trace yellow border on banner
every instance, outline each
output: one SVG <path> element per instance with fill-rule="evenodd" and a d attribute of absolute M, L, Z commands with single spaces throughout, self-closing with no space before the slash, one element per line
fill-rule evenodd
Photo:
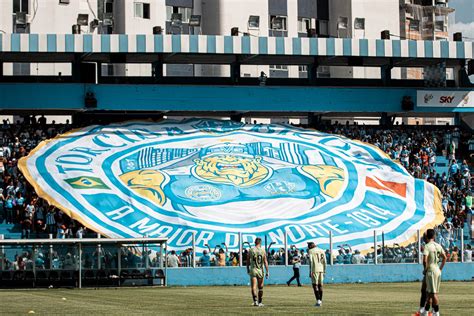
<path fill-rule="evenodd" d="M 69 209 L 65 207 L 59 202 L 40 187 L 38 183 L 30 173 L 27 166 L 27 161 L 37 152 L 49 143 L 66 137 L 74 133 L 85 131 L 89 127 L 83 127 L 74 129 L 50 139 L 44 140 L 25 157 L 21 157 L 18 161 L 18 168 L 26 179 L 34 189 L 37 195 L 48 202 L 48 204 L 56 207 L 65 213 L 71 218 L 78 221 L 83 225 L 89 229 L 99 233 L 106 237 L 111 237 L 108 233 L 104 233 L 101 226 L 98 228 L 92 225 L 79 214 L 75 214 Z M 441 201 L 441 194 L 438 188 L 432 184 L 427 182 L 430 185 L 434 186 L 434 201 L 433 206 L 435 213 L 435 219 L 420 229 L 420 236 L 428 229 L 443 223 L 445 219 L 442 208 Z M 350 141 L 359 143 L 370 147 L 387 157 L 387 158 L 401 166 L 401 164 L 391 159 L 388 155 L 375 145 L 357 140 L 352 140 L 344 136 L 336 134 L 325 134 L 339 137 Z M 416 233 L 398 245 L 405 246 L 417 242 L 417 235 Z M 135 122 L 137 123 L 144 122 L 154 122 L 158 123 L 162 120 L 154 121 L 149 119 L 147 120 L 129 120 L 121 122 L 120 124 Z M 322 133 L 324 133 L 312 128 L 302 130 L 313 130 Z"/>

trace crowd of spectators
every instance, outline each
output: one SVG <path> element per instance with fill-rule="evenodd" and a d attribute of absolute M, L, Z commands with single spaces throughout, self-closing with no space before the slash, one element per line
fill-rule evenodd
<path fill-rule="evenodd" d="M 404 126 L 398 125 L 387 127 L 344 124 L 338 123 L 320 127 L 321 131 L 344 136 L 372 144 L 378 147 L 392 159 L 405 167 L 414 177 L 423 179 L 434 184 L 440 189 L 446 221 L 440 229 L 440 238 L 446 248 L 450 249 L 450 260 L 458 260 L 460 252 L 458 240 L 460 236 L 456 234 L 456 229 L 463 227 L 468 215 L 472 209 L 472 200 L 471 189 L 474 179 L 471 178 L 470 166 L 474 152 L 474 135 L 455 127 Z M 71 124 L 46 123 L 46 118 L 30 116 L 22 122 L 13 123 L 7 120 L 3 121 L 0 130 L 0 222 L 13 223 L 20 227 L 22 238 L 46 237 L 50 234 L 57 238 L 81 237 L 89 233 L 86 228 L 70 218 L 60 210 L 39 197 L 18 169 L 18 160 L 26 155 L 42 141 L 54 137 L 71 129 Z M 340 247 L 333 260 L 336 264 L 359 263 L 368 263 L 375 260 L 391 260 L 395 262 L 413 262 L 417 256 L 417 248 L 412 246 L 404 247 L 394 245 L 377 250 L 377 255 L 363 255 L 346 247 Z M 213 250 L 209 248 L 200 255 L 197 264 L 203 266 L 239 266 L 240 257 L 238 252 L 230 252 L 225 248 L 218 246 Z M 192 266 L 192 248 L 178 253 L 170 253 L 167 266 Z M 285 264 L 285 249 L 276 250 L 272 249 L 269 253 L 270 264 Z M 445 171 L 439 172 L 437 165 L 437 157 L 445 157 L 448 164 Z M 300 250 L 301 263 L 305 264 L 306 256 L 305 250 Z M 292 252 L 287 254 L 291 260 Z M 246 252 L 242 254 L 245 260 Z"/>

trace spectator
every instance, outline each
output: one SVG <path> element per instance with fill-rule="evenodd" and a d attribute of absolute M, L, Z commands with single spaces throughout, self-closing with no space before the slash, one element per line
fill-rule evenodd
<path fill-rule="evenodd" d="M 206 267 L 210 266 L 210 259 L 211 259 L 209 254 L 207 250 L 205 250 L 204 249 L 203 254 L 200 259 L 200 263 L 202 267 Z"/>
<path fill-rule="evenodd" d="M 180 259 L 179 258 L 174 250 L 173 249 L 169 255 L 168 254 L 167 263 L 168 267 L 176 268 L 177 267 L 180 265 L 181 265 Z"/>
<path fill-rule="evenodd" d="M 365 263 L 365 257 L 361 254 L 359 250 L 355 250 L 355 254 L 352 257 L 352 264 L 361 264 Z"/>
<path fill-rule="evenodd" d="M 459 262 L 459 250 L 457 246 L 456 245 L 453 249 L 453 250 L 450 255 L 450 258 L 449 258 L 451 262 Z"/>
<path fill-rule="evenodd" d="M 472 251 L 471 246 L 472 245 L 468 244 L 465 246 L 464 255 L 464 262 L 472 262 Z"/>

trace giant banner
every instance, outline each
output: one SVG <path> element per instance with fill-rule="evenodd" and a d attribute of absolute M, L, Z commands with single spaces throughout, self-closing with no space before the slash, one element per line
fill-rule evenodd
<path fill-rule="evenodd" d="M 335 245 L 348 244 L 354 249 L 368 250 L 373 246 L 374 230 L 383 233 L 385 244 L 397 243 L 401 245 L 414 241 L 417 229 L 425 230 L 443 221 L 439 192 L 433 185 L 410 176 L 406 170 L 373 146 L 342 137 L 282 124 L 254 125 L 218 120 L 194 119 L 185 121 L 133 122 L 103 126 L 93 126 L 77 130 L 42 143 L 27 157 L 20 160 L 20 168 L 39 195 L 88 227 L 108 237 L 167 236 L 171 248 L 190 247 L 193 232 L 198 249 L 225 242 L 230 248 L 238 248 L 238 235 L 250 242 L 257 236 L 267 236 L 267 242 L 273 242 L 275 247 L 283 246 L 286 234 L 289 242 L 303 248 L 310 239 L 327 248 L 331 231 Z"/>

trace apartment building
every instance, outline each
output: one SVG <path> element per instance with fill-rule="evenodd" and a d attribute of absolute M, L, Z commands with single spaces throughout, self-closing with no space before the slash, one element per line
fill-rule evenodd
<path fill-rule="evenodd" d="M 243 36 L 326 37 L 353 38 L 380 38 L 381 31 L 387 30 L 393 35 L 411 39 L 429 39 L 442 40 L 448 37 L 448 16 L 453 10 L 448 7 L 448 0 L 0 0 L 0 30 L 6 33 L 44 33 L 135 34 L 198 34 Z M 45 75 L 70 74 L 70 65 L 64 64 L 15 63 L 4 65 L 4 74 Z M 262 71 L 271 77 L 307 77 L 306 65 L 295 66 L 277 65 L 246 65 L 240 70 L 243 76 L 256 77 Z M 230 70 L 227 66 L 213 65 L 168 65 L 163 69 L 166 76 L 230 76 Z M 380 78 L 380 70 L 376 68 L 348 67 L 319 67 L 318 77 L 363 78 Z M 103 64 L 101 71 L 104 76 L 151 76 L 151 65 Z M 416 69 L 393 69 L 392 78 L 421 78 L 424 70 Z"/>

